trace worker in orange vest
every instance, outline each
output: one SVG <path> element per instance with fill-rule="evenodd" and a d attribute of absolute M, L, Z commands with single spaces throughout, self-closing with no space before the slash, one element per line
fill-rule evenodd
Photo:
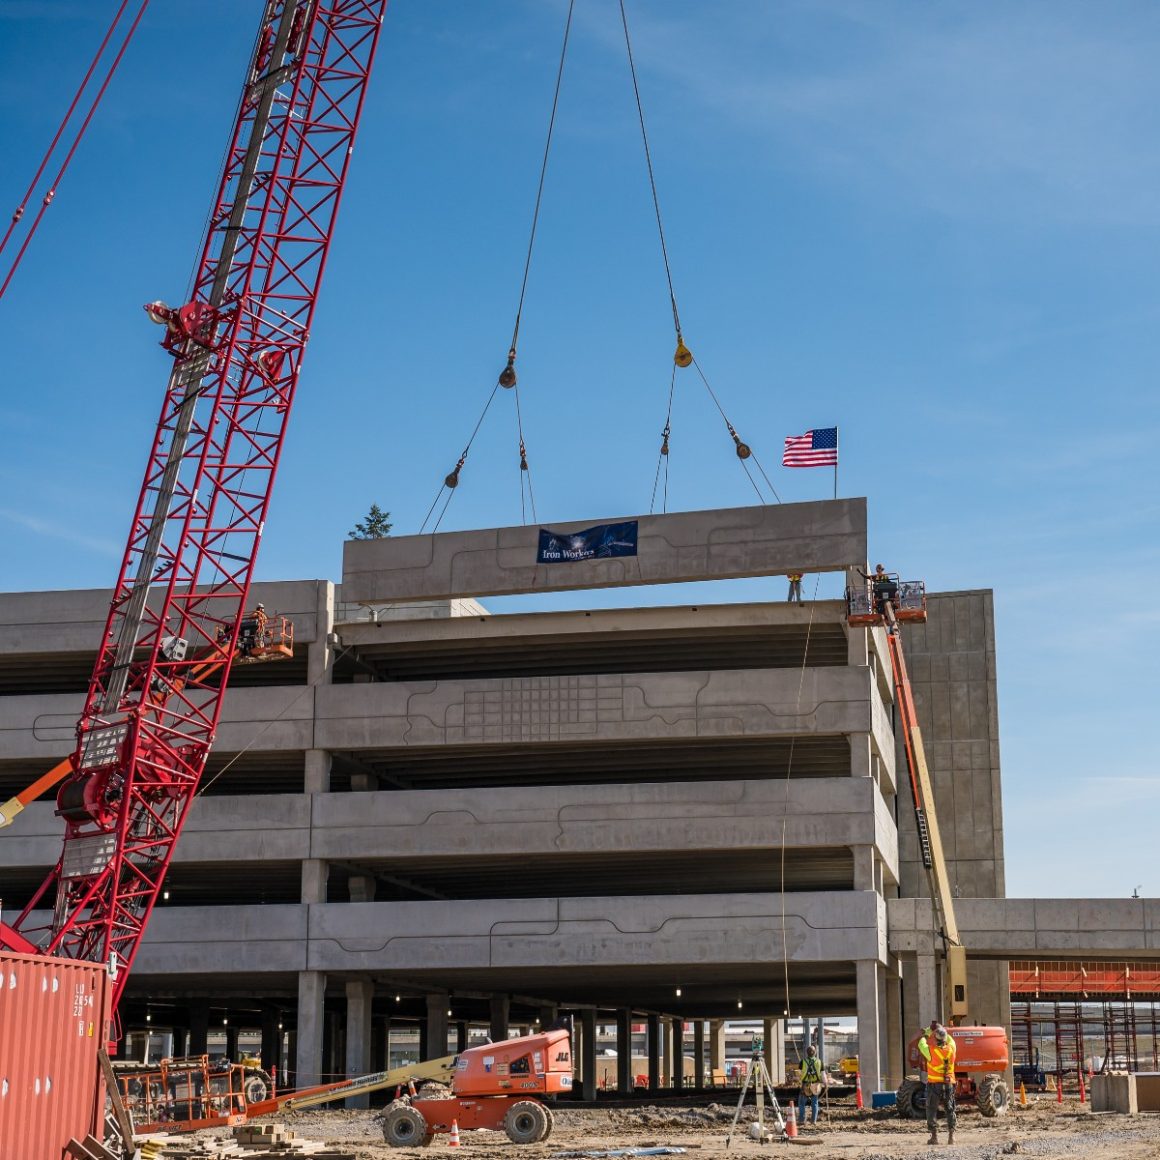
<path fill-rule="evenodd" d="M 949 1145 L 954 1143 L 954 1134 L 957 1120 L 955 1102 L 955 1071 L 956 1043 L 945 1027 L 935 1020 L 918 1041 L 918 1049 L 926 1064 L 926 1118 L 930 1133 L 928 1144 L 938 1144 L 937 1119 L 940 1096 L 946 1109 Z"/>

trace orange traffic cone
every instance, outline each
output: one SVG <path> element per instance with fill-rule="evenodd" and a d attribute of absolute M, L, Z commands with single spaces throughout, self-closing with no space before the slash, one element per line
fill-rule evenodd
<path fill-rule="evenodd" d="M 449 1140 L 449 1146 L 455 1147 L 460 1146 L 460 1139 L 457 1120 L 453 1118 Z"/>
<path fill-rule="evenodd" d="M 1055 1083 L 1058 1104 L 1063 1104 L 1062 1079 L 1062 1073 L 1060 1073 Z"/>
<path fill-rule="evenodd" d="M 1084 1080 L 1083 1068 L 1082 1066 L 1078 1069 L 1079 1079 L 1079 1098 L 1081 1103 L 1086 1103 L 1086 1092 Z"/>
<path fill-rule="evenodd" d="M 796 1138 L 798 1134 L 795 1111 L 794 1106 L 791 1104 L 788 1109 L 788 1116 L 786 1122 L 786 1136 L 791 1139 Z"/>
<path fill-rule="evenodd" d="M 864 1110 L 864 1104 L 861 1080 L 859 1071 L 856 1075 L 855 1095 L 856 1099 L 856 1110 Z"/>
<path fill-rule="evenodd" d="M 1020 1086 L 1020 1105 L 1025 1108 L 1028 1105 L 1025 1082 L 1021 1081 Z"/>

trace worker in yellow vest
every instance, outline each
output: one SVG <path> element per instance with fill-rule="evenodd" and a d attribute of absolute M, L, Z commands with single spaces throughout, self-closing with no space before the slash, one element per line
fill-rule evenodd
<path fill-rule="evenodd" d="M 955 1102 L 955 1069 L 956 1047 L 954 1039 L 938 1021 L 932 1021 L 930 1028 L 925 1029 L 918 1043 L 918 1049 L 926 1064 L 926 1118 L 930 1133 L 928 1144 L 938 1144 L 937 1119 L 940 1097 L 946 1109 L 948 1132 L 948 1143 L 953 1145 L 955 1128 L 957 1120 Z"/>
<path fill-rule="evenodd" d="M 789 586 L 787 601 L 802 603 L 802 584 L 803 574 L 799 572 L 792 572 L 787 574 Z"/>
<path fill-rule="evenodd" d="M 806 1119 L 806 1105 L 809 1100 L 811 1112 L 811 1122 L 816 1125 L 818 1121 L 819 1111 L 819 1098 L 827 1081 L 815 1046 L 809 1044 L 805 1060 L 801 1063 L 800 1086 L 798 1101 L 798 1122 L 804 1126 Z"/>

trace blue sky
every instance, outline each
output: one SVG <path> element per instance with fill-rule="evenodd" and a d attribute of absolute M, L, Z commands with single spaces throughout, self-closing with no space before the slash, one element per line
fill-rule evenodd
<path fill-rule="evenodd" d="M 842 431 L 841 494 L 870 497 L 872 555 L 938 589 L 995 588 L 1009 894 L 1043 896 L 1157 894 L 1153 838 L 1160 783 L 1150 725 L 1158 701 L 1157 492 L 1160 145 L 1155 132 L 1160 7 L 1149 3 L 890 3 L 632 0 L 629 13 L 684 334 L 742 436 L 755 447 L 784 501 L 827 497 L 831 474 L 777 467 L 783 436 L 836 422 Z M 478 416 L 510 339 L 566 5 L 564 0 L 393 0 L 388 17 L 259 566 L 262 577 L 339 576 L 341 539 L 373 500 L 392 511 L 398 532 L 415 531 Z M 167 368 L 142 302 L 179 299 L 187 282 L 260 6 L 255 0 L 156 1 L 0 311 L 4 358 L 0 392 L 0 589 L 106 586 L 113 580 Z M 522 329 L 519 364 L 525 428 L 541 523 L 648 511 L 673 346 L 670 314 L 615 0 L 579 0 Z M 114 6 L 112 0 L 7 0 L 0 13 L 0 210 L 15 205 Z M 755 498 L 705 391 L 689 372 L 677 381 L 669 508 L 746 504 Z M 497 401 L 473 449 L 445 529 L 520 522 L 515 420 L 508 395 Z M 780 583 L 736 592 L 781 596 Z"/>

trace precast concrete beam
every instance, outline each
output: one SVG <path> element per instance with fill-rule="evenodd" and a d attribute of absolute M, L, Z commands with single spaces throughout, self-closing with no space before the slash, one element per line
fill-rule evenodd
<path fill-rule="evenodd" d="M 997 899 L 963 898 L 956 900 L 955 909 L 961 937 L 969 956 L 1006 959 L 1099 958 L 1117 957 L 1160 958 L 1160 899 Z M 939 949 L 933 933 L 933 910 L 929 899 L 913 898 L 886 901 L 890 952 L 901 955 L 932 954 Z"/>
<path fill-rule="evenodd" d="M 552 532 L 575 533 L 597 524 L 638 521 L 638 555 L 570 563 L 536 564 L 539 528 L 527 526 L 346 542 L 344 546 L 342 600 L 363 603 L 450 599 L 459 597 L 616 587 L 783 574 L 795 568 L 807 572 L 839 571 L 864 564 L 866 555 L 866 500 L 850 499 L 556 523 L 549 525 Z"/>
<path fill-rule="evenodd" d="M 778 840 L 790 848 L 859 847 L 871 851 L 897 876 L 897 836 L 890 808 L 870 779 L 813 778 L 797 781 L 729 781 L 492 788 L 484 796 L 473 790 L 443 790 L 197 798 L 174 856 L 178 864 L 307 860 L 393 859 L 472 856 L 688 851 L 748 851 L 769 849 L 771 822 L 777 825 Z M 64 825 L 50 802 L 31 805 L 0 844 L 0 869 L 52 864 L 58 856 Z"/>
<path fill-rule="evenodd" d="M 327 686 L 316 689 L 315 745 L 331 750 L 385 749 L 394 747 L 494 743 L 646 741 L 658 739 L 867 733 L 872 730 L 873 703 L 878 697 L 868 669 L 832 668 L 803 670 L 769 669 L 424 681 Z"/>
<path fill-rule="evenodd" d="M 55 654 L 96 651 L 107 620 L 112 592 L 109 588 L 15 593 L 0 593 L 0 654 Z M 309 643 L 317 637 L 319 589 L 330 582 L 309 580 L 257 583 L 251 589 L 251 601 L 263 603 L 268 611 L 289 617 L 294 623 L 296 642 Z"/>
<path fill-rule="evenodd" d="M 783 948 L 782 897 L 775 894 L 717 895 L 597 898 L 509 899 L 411 903 L 367 903 L 359 906 L 319 905 L 311 907 L 308 959 L 311 969 L 330 971 L 423 971 L 543 968 L 584 965 L 689 965 L 761 961 Z M 802 893 L 785 896 L 784 944 L 790 962 L 846 961 L 878 957 L 886 936 L 879 933 L 879 900 L 871 893 Z"/>

